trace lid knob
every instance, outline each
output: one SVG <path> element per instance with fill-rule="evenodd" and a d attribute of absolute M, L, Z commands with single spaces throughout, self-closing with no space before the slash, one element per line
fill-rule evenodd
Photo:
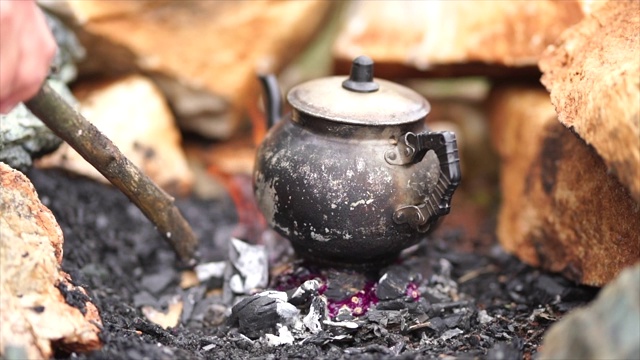
<path fill-rule="evenodd" d="M 357 57 L 353 60 L 349 78 L 341 83 L 344 88 L 351 91 L 367 93 L 376 91 L 379 89 L 379 85 L 373 81 L 373 67 L 374 63 L 372 59 L 365 55 Z"/>

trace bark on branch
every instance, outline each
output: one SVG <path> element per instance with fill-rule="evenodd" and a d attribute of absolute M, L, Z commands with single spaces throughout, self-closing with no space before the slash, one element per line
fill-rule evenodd
<path fill-rule="evenodd" d="M 195 265 L 195 254 L 198 241 L 190 226 L 174 203 L 174 199 L 161 189 L 143 173 L 127 158 L 120 151 L 116 146 L 93 125 L 63 99 L 45 82 L 38 94 L 25 103 L 28 109 L 40 119 L 55 133 L 65 141 L 140 208 L 147 218 L 153 222 L 184 264 L 190 266 Z"/>

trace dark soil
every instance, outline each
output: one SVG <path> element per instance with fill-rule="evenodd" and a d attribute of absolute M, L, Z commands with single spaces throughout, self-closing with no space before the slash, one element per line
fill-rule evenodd
<path fill-rule="evenodd" d="M 56 359 L 268 359 L 301 358 L 334 359 L 402 359 L 455 357 L 465 359 L 511 359 L 534 357 L 546 329 L 568 311 L 593 299 L 596 289 L 576 285 L 555 274 L 546 273 L 528 266 L 502 251 L 495 241 L 490 222 L 473 252 L 459 250 L 469 248 L 470 241 L 460 229 L 444 228 L 422 243 L 417 251 L 404 261 L 404 265 L 420 275 L 416 285 L 424 319 L 418 326 L 407 326 L 416 321 L 411 303 L 397 305 L 397 310 L 381 310 L 373 308 L 359 319 L 361 327 L 338 336 L 338 328 L 330 329 L 293 345 L 268 346 L 264 341 L 251 340 L 225 324 L 232 304 L 223 304 L 220 292 L 202 285 L 188 289 L 179 288 L 180 274 L 174 254 L 152 225 L 128 199 L 114 188 L 54 171 L 31 170 L 28 174 L 35 186 L 43 203 L 52 210 L 63 230 L 65 239 L 63 269 L 71 275 L 75 284 L 83 286 L 100 311 L 104 328 L 101 335 L 105 345 L 100 351 L 84 354 L 57 352 Z M 207 262 L 226 259 L 229 238 L 236 227 L 237 217 L 231 200 L 204 201 L 195 199 L 178 199 L 178 205 L 200 239 L 201 258 Z M 166 330 L 147 320 L 140 310 L 143 305 L 164 306 L 177 294 L 185 303 L 180 326 Z M 69 304 L 82 304 L 73 294 L 66 294 Z"/>

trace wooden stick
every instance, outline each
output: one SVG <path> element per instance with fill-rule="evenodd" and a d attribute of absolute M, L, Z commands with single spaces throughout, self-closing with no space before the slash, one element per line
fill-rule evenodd
<path fill-rule="evenodd" d="M 91 123 L 63 99 L 45 82 L 38 94 L 25 103 L 28 109 L 41 120 L 56 134 L 65 141 L 140 208 L 147 218 L 155 224 L 158 230 L 166 239 L 185 266 L 192 266 L 196 264 L 195 254 L 198 243 L 197 239 L 191 228 L 174 203 L 174 199 L 161 189 L 120 152 L 118 148 Z"/>

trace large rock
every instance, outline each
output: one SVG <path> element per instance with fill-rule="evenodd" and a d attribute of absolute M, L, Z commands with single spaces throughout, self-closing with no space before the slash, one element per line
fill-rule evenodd
<path fill-rule="evenodd" d="M 483 63 L 512 66 L 535 66 L 541 52 L 568 27 L 578 22 L 590 9 L 579 1 L 540 1 L 406 1 L 402 2 L 380 1 L 355 1 L 349 10 L 346 23 L 335 42 L 334 55 L 339 60 L 348 61 L 361 54 L 369 54 L 380 66 L 390 64 L 407 65 L 426 70 L 434 66 L 452 64 Z M 455 69 L 446 69 L 450 73 L 456 73 Z"/>
<path fill-rule="evenodd" d="M 20 172 L 0 162 L 0 310 L 0 355 L 4 358 L 46 359 L 53 356 L 53 345 L 66 351 L 88 351 L 97 349 L 102 345 L 98 335 L 101 322 L 97 309 L 89 300 L 84 290 L 71 284 L 69 275 L 60 270 L 63 253 L 63 234 L 52 213 L 40 202 L 30 181 Z M 75 299 L 68 305 L 66 299 Z"/>
<path fill-rule="evenodd" d="M 640 359 L 640 263 L 630 268 L 626 269 L 612 282 L 603 289 L 594 302 L 587 307 L 573 311 L 551 327 L 545 336 L 538 359 L 568 360 L 573 359 Z"/>
<path fill-rule="evenodd" d="M 226 138 L 235 132 L 247 101 L 254 101 L 258 95 L 257 71 L 277 72 L 302 49 L 316 32 L 331 7 L 331 2 L 323 1 L 150 1 L 126 0 L 117 2 L 97 0 L 69 1 L 65 2 L 72 19 L 81 26 L 79 37 L 89 53 L 81 70 L 85 72 L 128 71 L 134 68 L 157 74 L 162 87 L 166 89 L 173 107 L 186 126 L 207 136 Z"/>
<path fill-rule="evenodd" d="M 615 277 L 623 268 L 632 264 L 640 259 L 640 207 L 616 177 L 609 173 L 605 164 L 595 151 L 575 134 L 559 122 L 547 92 L 541 88 L 509 87 L 495 91 L 491 96 L 491 115 L 492 139 L 501 159 L 501 189 L 503 198 L 498 221 L 498 237 L 504 248 L 529 264 L 562 273 L 573 280 L 590 285 L 603 285 Z"/>
<path fill-rule="evenodd" d="M 174 194 L 184 194 L 190 191 L 193 181 L 193 175 L 188 166 L 181 144 L 181 135 L 176 126 L 171 112 L 162 94 L 154 84 L 146 78 L 138 75 L 133 75 L 124 78 L 103 82 L 81 84 L 73 90 L 80 103 L 79 109 L 85 117 L 118 146 L 121 152 L 156 183 L 164 189 Z M 56 152 L 37 161 L 36 165 L 40 167 L 59 167 L 108 183 L 106 179 L 98 171 L 67 144 L 63 144 Z"/>
<path fill-rule="evenodd" d="M 636 201 L 640 202 L 640 3 L 636 1 L 610 1 L 579 23 L 565 31 L 556 43 L 545 51 L 539 64 L 543 73 L 542 82 L 551 93 L 551 99 L 556 108 L 561 122 L 575 131 L 602 156 L 610 172 L 614 173 L 623 184 L 629 188 Z"/>

